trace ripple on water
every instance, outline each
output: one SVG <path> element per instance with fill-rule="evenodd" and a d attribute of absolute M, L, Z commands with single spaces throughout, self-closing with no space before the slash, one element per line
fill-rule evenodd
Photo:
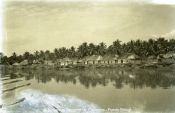
<path fill-rule="evenodd" d="M 99 107 L 96 105 L 92 103 L 79 99 L 75 97 L 69 96 L 65 96 L 51 95 L 43 93 L 38 91 L 32 90 L 25 90 L 20 93 L 17 98 L 20 99 L 20 98 L 24 98 L 26 99 L 22 102 L 11 106 L 8 106 L 0 110 L 4 113 L 100 113 L 102 112 L 98 111 Z"/>

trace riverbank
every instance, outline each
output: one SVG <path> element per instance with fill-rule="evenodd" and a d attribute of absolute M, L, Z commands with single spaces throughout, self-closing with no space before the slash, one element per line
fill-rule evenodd
<path fill-rule="evenodd" d="M 142 68 L 140 69 L 149 68 L 175 68 L 175 64 L 173 63 L 169 64 L 165 63 L 144 63 L 136 64 L 129 63 L 125 64 L 92 64 L 84 65 L 86 64 L 73 65 L 69 64 L 71 65 L 62 66 L 58 65 L 54 65 L 38 64 L 29 65 L 21 66 L 22 65 L 18 66 L 6 65 L 1 65 L 1 68 L 12 69 L 30 69 L 34 70 L 41 69 L 55 69 L 60 70 L 75 69 L 97 68 Z"/>

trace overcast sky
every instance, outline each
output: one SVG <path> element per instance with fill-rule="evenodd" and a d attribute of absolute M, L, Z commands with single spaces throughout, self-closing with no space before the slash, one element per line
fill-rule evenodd
<path fill-rule="evenodd" d="M 4 25 L 6 37 L 4 44 L 5 53 L 8 55 L 15 51 L 19 54 L 23 53 L 25 51 L 45 50 L 47 49 L 52 50 L 63 46 L 68 47 L 73 46 L 71 45 L 77 46 L 83 42 L 92 42 L 97 44 L 103 41 L 108 45 L 112 43 L 114 40 L 119 39 L 124 42 L 128 41 L 132 39 L 147 39 L 155 35 L 159 36 L 175 30 L 175 6 L 171 5 L 153 4 L 144 2 L 121 2 L 109 0 L 110 2 L 103 0 L 103 2 L 88 0 L 86 2 L 82 2 L 81 0 L 70 2 L 71 0 L 55 0 L 60 2 L 18 2 L 13 0 L 13 2 L 6 2 L 6 6 L 4 15 L 5 19 Z M 126 1 L 132 1 L 130 0 L 123 0 Z M 65 1 L 70 1 L 68 2 L 63 2 Z"/>

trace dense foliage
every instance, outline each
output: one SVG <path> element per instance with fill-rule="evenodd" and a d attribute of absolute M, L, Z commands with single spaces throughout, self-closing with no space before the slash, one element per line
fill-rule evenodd
<path fill-rule="evenodd" d="M 137 55 L 141 57 L 142 58 L 146 58 L 150 56 L 157 56 L 161 54 L 166 54 L 166 53 L 171 51 L 175 51 L 175 39 L 170 39 L 168 40 L 164 38 L 157 38 L 159 39 L 140 40 L 132 40 L 126 43 L 123 43 L 119 40 L 114 41 L 112 44 L 112 45 L 107 46 L 104 42 L 102 42 L 97 45 L 90 43 L 89 44 L 86 42 L 82 43 L 78 48 L 76 48 L 73 46 L 70 48 L 63 47 L 61 48 L 55 48 L 53 52 L 48 51 L 50 50 L 42 51 L 35 51 L 34 53 L 26 52 L 22 55 L 17 55 L 15 52 L 10 56 L 9 57 L 5 56 L 2 57 L 1 62 L 4 64 L 12 64 L 16 62 L 20 62 L 26 59 L 27 60 L 30 62 L 31 62 L 34 60 L 38 60 L 42 61 L 47 60 L 53 60 L 60 59 L 68 57 L 69 58 L 82 58 L 86 56 L 97 55 L 102 55 L 100 56 L 109 55 L 116 55 L 122 56 L 128 53 L 132 53 Z"/>

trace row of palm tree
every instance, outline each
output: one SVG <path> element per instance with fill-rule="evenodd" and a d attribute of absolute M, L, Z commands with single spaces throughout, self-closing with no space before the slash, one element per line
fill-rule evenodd
<path fill-rule="evenodd" d="M 142 40 L 138 39 L 139 40 L 132 40 L 128 42 L 124 43 L 123 43 L 119 40 L 118 39 L 108 46 L 103 42 L 99 43 L 98 45 L 91 43 L 84 42 L 76 48 L 73 46 L 69 48 L 63 47 L 59 48 L 55 48 L 53 52 L 52 52 L 48 50 L 44 51 L 42 50 L 33 52 L 35 53 L 26 52 L 22 55 L 18 55 L 14 52 L 11 56 L 7 57 L 8 56 L 3 56 L 1 60 L 3 64 L 12 64 L 16 62 L 20 62 L 26 59 L 27 60 L 32 63 L 32 61 L 37 59 L 38 60 L 42 61 L 47 60 L 52 60 L 61 59 L 66 57 L 71 58 L 79 58 L 79 59 L 83 58 L 87 56 L 96 55 L 102 55 L 100 56 L 109 55 L 117 55 L 122 56 L 128 53 L 132 53 L 137 55 L 141 57 L 142 58 L 146 58 L 150 56 L 157 56 L 161 54 L 166 54 L 166 53 L 171 51 L 175 51 L 175 39 L 170 39 L 168 40 L 162 37 L 161 37 L 157 39 Z"/>

